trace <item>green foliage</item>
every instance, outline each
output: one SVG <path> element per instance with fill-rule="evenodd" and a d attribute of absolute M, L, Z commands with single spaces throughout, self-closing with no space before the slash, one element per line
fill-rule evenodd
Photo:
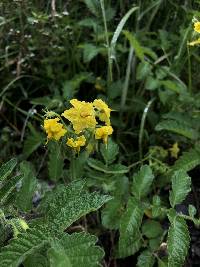
<path fill-rule="evenodd" d="M 25 161 L 20 164 L 20 169 L 23 176 L 21 187 L 17 196 L 16 201 L 17 205 L 22 211 L 26 212 L 32 209 L 32 203 L 33 195 L 36 189 L 37 183 L 36 177 L 35 176 L 35 172 L 33 166 L 28 162 Z"/>
<path fill-rule="evenodd" d="M 140 228 L 142 221 L 144 211 L 140 204 L 139 203 L 135 198 L 131 197 L 128 202 L 127 210 L 125 212 L 122 216 L 121 218 L 120 229 L 119 250 L 118 255 L 119 253 L 119 257 L 126 257 L 131 255 L 138 251 L 141 245 L 141 237 Z"/>
<path fill-rule="evenodd" d="M 179 170 L 183 170 L 183 171 L 187 172 L 195 168 L 196 166 L 200 165 L 200 153 L 196 150 L 194 149 L 192 149 L 188 151 L 183 153 L 183 154 L 175 163 L 172 169 L 173 169 L 173 171 Z"/>
<path fill-rule="evenodd" d="M 184 219 L 176 215 L 174 216 L 173 214 L 168 216 L 171 224 L 170 228 L 169 228 L 167 245 L 168 249 L 168 255 L 169 253 L 168 260 L 168 266 L 172 266 L 177 267 L 183 266 L 187 253 L 189 246 L 190 238 L 187 225 Z"/>
<path fill-rule="evenodd" d="M 144 197 L 150 192 L 150 188 L 152 183 L 154 179 L 154 176 L 151 169 L 148 165 L 143 165 L 145 166 L 142 166 L 139 172 L 133 176 L 132 192 L 137 199 L 140 199 Z"/>
<path fill-rule="evenodd" d="M 8 245 L 4 247 L 0 254 L 1 266 L 19 266 L 25 259 L 31 255 L 34 257 L 34 254 L 39 252 L 43 249 L 48 250 L 47 254 L 49 261 L 49 266 L 65 266 L 66 262 L 70 266 L 75 267 L 81 265 L 94 267 L 99 265 L 99 261 L 103 256 L 103 251 L 99 248 L 95 246 L 97 240 L 96 237 L 82 233 L 69 235 L 65 234 L 63 236 L 63 231 L 82 216 L 101 207 L 106 202 L 111 198 L 111 197 L 99 195 L 96 193 L 89 193 L 84 191 L 84 183 L 79 181 L 71 184 L 67 187 L 62 186 L 57 188 L 55 192 L 50 194 L 47 198 L 41 209 L 45 215 L 43 219 L 38 221 L 33 228 L 28 229 L 27 232 L 19 234 L 16 238 L 12 239 Z"/>
<path fill-rule="evenodd" d="M 52 141 L 49 147 L 49 157 L 48 166 L 49 176 L 51 180 L 55 182 L 59 180 L 62 176 L 63 172 L 64 162 L 62 155 L 61 149 L 59 144 Z"/>
<path fill-rule="evenodd" d="M 180 170 L 174 173 L 172 177 L 172 190 L 169 197 L 170 199 L 170 203 L 173 208 L 175 207 L 175 205 L 179 204 L 184 200 L 191 189 L 191 179 L 184 171 Z"/>

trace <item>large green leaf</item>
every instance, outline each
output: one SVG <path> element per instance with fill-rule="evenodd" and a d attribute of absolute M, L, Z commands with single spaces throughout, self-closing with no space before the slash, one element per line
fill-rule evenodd
<path fill-rule="evenodd" d="M 53 251 L 50 248 L 51 254 L 51 259 L 54 258 L 54 266 L 52 263 L 52 267 L 58 266 L 63 267 L 69 266 L 74 267 L 99 267 L 100 265 L 100 260 L 103 258 L 104 254 L 103 250 L 99 247 L 94 245 L 97 241 L 97 237 L 84 233 L 75 233 L 71 235 L 64 235 L 62 239 L 59 241 L 60 247 L 61 248 L 53 248 Z M 64 265 L 58 264 L 63 261 Z M 54 257 L 51 253 L 54 252 Z"/>
<path fill-rule="evenodd" d="M 172 190 L 170 193 L 170 198 L 169 196 L 171 206 L 173 207 L 178 204 L 179 204 L 185 199 L 187 195 L 191 190 L 191 179 L 184 170 L 179 170 L 174 173 L 172 177 Z"/>
<path fill-rule="evenodd" d="M 182 156 L 177 160 L 172 168 L 173 171 L 179 170 L 183 170 L 183 171 L 187 172 L 191 170 L 197 166 L 200 165 L 200 153 L 197 151 L 193 149 L 192 149 L 187 152 L 184 152 Z"/>
<path fill-rule="evenodd" d="M 172 132 L 185 137 L 192 140 L 196 140 L 198 138 L 198 134 L 197 131 L 188 126 L 178 122 L 179 121 L 171 120 L 164 120 L 157 124 L 155 129 L 157 130 L 155 131 L 159 131 L 163 130 Z"/>
<path fill-rule="evenodd" d="M 171 267 L 182 267 L 184 264 L 185 259 L 187 255 L 188 250 L 190 241 L 190 238 L 187 225 L 184 219 L 183 218 L 176 215 L 169 215 L 169 218 L 171 225 L 169 229 L 167 242 L 168 252 L 168 266 Z"/>
<path fill-rule="evenodd" d="M 0 167 L 0 181 L 1 183 L 11 174 L 17 163 L 17 159 L 15 158 L 14 158 L 10 160 L 4 164 Z"/>
<path fill-rule="evenodd" d="M 61 186 L 54 190 L 46 200 L 46 204 L 44 212 L 46 215 L 45 220 L 50 230 L 55 231 L 62 231 L 68 227 L 74 222 L 83 216 L 89 213 L 98 209 L 109 200 L 112 198 L 105 195 L 101 195 L 95 192 L 93 193 L 88 193 L 84 188 L 85 183 L 81 181 L 71 183 L 68 187 Z"/>
<path fill-rule="evenodd" d="M 18 238 L 12 239 L 9 244 L 2 249 L 0 253 L 0 266 L 3 267 L 17 267 L 25 260 L 28 255 L 32 254 L 36 251 L 40 250 L 44 245 L 48 243 L 48 236 L 40 230 L 38 229 L 31 229 L 26 232 L 18 235 Z"/>
<path fill-rule="evenodd" d="M 141 198 L 146 196 L 149 193 L 151 185 L 154 179 L 154 176 L 151 169 L 148 165 L 143 165 L 145 166 L 142 166 L 138 173 L 136 173 L 133 177 L 132 192 L 137 199 L 141 199 Z"/>
<path fill-rule="evenodd" d="M 128 204 L 127 208 L 125 212 L 121 217 L 120 230 L 119 249 L 118 254 L 119 257 L 126 257 L 132 255 L 139 250 L 139 249 L 141 245 L 141 238 L 140 227 L 141 225 L 144 212 L 143 208 L 141 207 L 141 203 L 138 202 L 135 198 L 131 197 L 128 202 Z"/>
<path fill-rule="evenodd" d="M 17 206 L 23 211 L 29 211 L 32 207 L 32 201 L 33 195 L 35 191 L 37 183 L 34 170 L 32 165 L 29 162 L 25 161 L 20 164 L 20 169 L 23 176 L 21 187 L 19 191 L 18 192 L 16 200 Z"/>

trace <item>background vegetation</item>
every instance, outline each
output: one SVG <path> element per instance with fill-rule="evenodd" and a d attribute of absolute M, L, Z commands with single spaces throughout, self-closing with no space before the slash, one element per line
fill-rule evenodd
<path fill-rule="evenodd" d="M 1 168 L 1 185 L 0 189 L 1 203 L 1 244 L 3 248 L 0 254 L 1 266 L 75 266 L 98 266 L 98 261 L 104 266 L 164 266 L 199 266 L 198 233 L 200 211 L 198 178 L 200 159 L 199 117 L 200 99 L 199 89 L 200 79 L 200 60 L 198 47 L 190 47 L 186 44 L 194 37 L 192 19 L 199 18 L 200 1 L 196 0 L 139 0 L 135 1 L 109 0 L 45 1 L 3 0 L 0 4 L 0 87 L 0 134 L 0 160 L 2 164 L 14 157 L 19 161 L 13 159 Z M 112 108 L 111 119 L 114 132 L 107 145 L 101 143 L 90 155 L 84 148 L 79 155 L 72 158 L 71 151 L 66 149 L 63 143 L 50 142 L 46 145 L 46 136 L 43 130 L 44 111 L 50 110 L 59 113 L 70 107 L 69 100 L 74 99 L 89 101 L 100 98 Z M 88 233 L 97 235 L 99 247 L 95 246 L 96 238 Z M 63 230 L 68 233 L 62 237 Z M 192 239 L 188 256 L 189 243 Z M 99 211 L 87 214 L 100 208 Z"/>

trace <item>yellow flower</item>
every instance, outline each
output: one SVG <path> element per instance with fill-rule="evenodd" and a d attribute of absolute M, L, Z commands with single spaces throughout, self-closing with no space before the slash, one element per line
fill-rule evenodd
<path fill-rule="evenodd" d="M 66 110 L 62 113 L 62 117 L 63 116 L 71 122 L 75 131 L 75 133 L 79 134 L 81 132 L 85 129 L 88 128 L 95 128 L 95 127 L 97 123 L 95 117 L 95 112 L 92 103 L 90 103 L 83 101 L 78 101 L 77 99 L 73 99 L 69 102 L 73 105 L 73 108 L 68 109 L 70 110 Z"/>
<path fill-rule="evenodd" d="M 104 122 L 109 126 L 110 124 L 110 112 L 112 111 L 105 102 L 100 99 L 95 99 L 93 103 L 94 107 L 99 111 L 98 116 L 100 120 Z"/>
<path fill-rule="evenodd" d="M 84 135 L 82 135 L 75 140 L 72 138 L 68 138 L 67 143 L 67 145 L 71 147 L 77 151 L 78 152 L 80 151 L 80 147 L 85 145 L 86 143 L 86 139 Z"/>
<path fill-rule="evenodd" d="M 58 141 L 58 140 L 66 134 L 67 130 L 63 128 L 63 124 L 57 122 L 61 119 L 57 118 L 53 118 L 55 119 L 45 119 L 44 122 L 44 128 L 47 134 L 48 141 L 50 139 L 54 139 Z"/>
<path fill-rule="evenodd" d="M 180 148 L 178 147 L 178 143 L 176 143 L 178 142 L 174 143 L 172 147 L 170 148 L 169 149 L 171 156 L 172 157 L 177 159 L 178 157 L 179 151 L 180 153 Z"/>
<path fill-rule="evenodd" d="M 200 43 L 200 38 L 198 38 L 198 39 L 188 43 L 188 45 L 192 46 L 199 45 Z"/>
<path fill-rule="evenodd" d="M 103 139 L 104 143 L 107 143 L 108 136 L 112 134 L 113 132 L 113 128 L 110 126 L 104 126 L 100 128 L 97 128 L 95 134 L 95 139 Z"/>
<path fill-rule="evenodd" d="M 200 33 L 200 22 L 198 21 L 194 23 L 194 31 L 197 31 L 195 32 Z"/>

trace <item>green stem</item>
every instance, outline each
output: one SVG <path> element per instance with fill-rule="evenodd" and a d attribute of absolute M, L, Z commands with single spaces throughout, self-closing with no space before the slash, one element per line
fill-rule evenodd
<path fill-rule="evenodd" d="M 108 29 L 107 25 L 105 9 L 104 0 L 100 0 L 101 7 L 103 19 L 105 32 L 106 42 L 108 57 L 108 82 L 112 82 L 113 80 L 112 70 L 111 53 L 109 40 Z"/>

